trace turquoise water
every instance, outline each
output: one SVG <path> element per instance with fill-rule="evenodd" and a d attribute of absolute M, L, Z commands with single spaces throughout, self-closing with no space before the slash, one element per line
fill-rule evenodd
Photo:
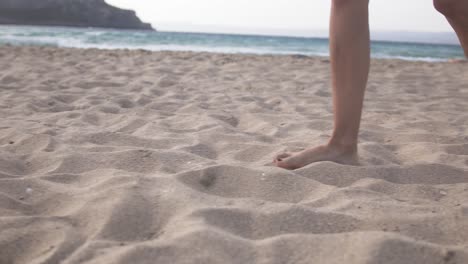
<path fill-rule="evenodd" d="M 164 50 L 189 51 L 199 51 L 233 53 L 276 54 L 294 54 L 328 56 L 328 40 L 319 38 L 282 37 L 243 35 L 217 34 L 134 31 L 106 29 L 78 28 L 20 26 L 0 26 L 0 44 L 27 45 L 48 45 L 62 47 L 117 49 L 142 49 L 156 51 Z M 425 60 L 434 61 L 455 58 L 463 58 L 463 52 L 460 46 L 455 45 L 408 43 L 402 43 L 382 41 L 372 41 L 372 57 L 379 58 L 396 58 L 412 60 Z"/>

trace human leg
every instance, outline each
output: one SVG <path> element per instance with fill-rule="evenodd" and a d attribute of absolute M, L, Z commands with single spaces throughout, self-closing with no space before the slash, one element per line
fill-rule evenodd
<path fill-rule="evenodd" d="M 434 6 L 439 12 L 445 16 L 455 31 L 459 39 L 463 49 L 466 57 L 468 58 L 468 0 L 433 0 Z"/>
<path fill-rule="evenodd" d="M 288 169 L 296 169 L 317 161 L 331 161 L 349 164 L 357 163 L 357 141 L 365 89 L 369 72 L 370 58 L 370 46 L 368 16 L 368 0 L 333 0 L 330 21 L 330 50 L 334 113 L 334 130 L 331 138 L 327 144 L 318 147 L 310 148 L 298 153 L 284 153 L 277 156 L 274 162 L 277 166 Z"/>

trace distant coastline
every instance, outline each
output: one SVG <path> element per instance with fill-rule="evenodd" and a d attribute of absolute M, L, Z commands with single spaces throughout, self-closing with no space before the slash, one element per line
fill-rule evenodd
<path fill-rule="evenodd" d="M 127 10 L 118 8 L 108 4 L 103 0 L 52 0 L 48 1 L 26 0 L 0 0 L 0 24 L 7 25 L 51 26 L 72 27 L 84 27 L 124 29 L 148 30 L 155 31 L 151 24 L 142 22 L 133 10 Z"/>

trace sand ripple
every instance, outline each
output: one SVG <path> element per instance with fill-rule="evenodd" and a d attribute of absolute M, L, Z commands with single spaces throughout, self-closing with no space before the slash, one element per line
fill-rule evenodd
<path fill-rule="evenodd" d="M 181 52 L 106 51 L 24 47 L 1 47 L 0 52 L 0 218 L 0 263 L 275 263 L 468 263 L 468 98 L 466 64 L 389 61 L 373 61 L 361 136 L 361 154 L 363 166 L 356 167 L 320 162 L 295 171 L 287 171 L 271 166 L 272 156 L 284 149 L 294 150 L 323 142 L 329 135 L 332 124 L 328 63 L 320 58 L 297 58 L 289 56 L 228 55 Z"/>

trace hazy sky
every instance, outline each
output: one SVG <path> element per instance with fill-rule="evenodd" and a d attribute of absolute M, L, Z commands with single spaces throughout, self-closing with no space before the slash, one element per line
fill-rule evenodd
<path fill-rule="evenodd" d="M 247 33 L 263 33 L 268 34 L 272 33 L 298 35 L 307 35 L 311 32 L 320 31 L 326 32 L 328 28 L 329 9 L 331 0 L 183 0 L 167 0 L 163 1 L 147 0 L 107 0 L 108 3 L 125 8 L 134 9 L 144 21 L 152 23 L 155 28 L 165 31 L 191 31 Z M 432 0 L 370 0 L 370 16 L 371 30 L 400 31 L 451 31 L 450 27 L 442 15 L 433 10 Z"/>

